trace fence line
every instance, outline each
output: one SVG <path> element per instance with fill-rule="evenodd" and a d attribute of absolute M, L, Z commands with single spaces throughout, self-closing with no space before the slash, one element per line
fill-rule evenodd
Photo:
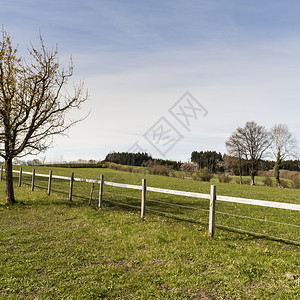
<path fill-rule="evenodd" d="M 276 202 L 262 200 L 250 199 L 234 197 L 222 196 L 220 196 L 218 194 L 217 199 L 219 201 L 230 202 L 242 204 L 247 204 L 259 206 L 276 208 L 300 211 L 300 205 L 288 203 Z"/>
<path fill-rule="evenodd" d="M 141 207 L 141 220 L 144 220 L 145 218 L 145 210 L 146 194 L 147 187 L 146 184 L 146 179 L 142 179 L 142 190 Z"/>
<path fill-rule="evenodd" d="M 216 187 L 215 185 L 211 185 L 210 205 L 209 214 L 209 235 L 212 239 L 214 237 L 215 223 L 215 212 L 216 194 Z"/>
<path fill-rule="evenodd" d="M 228 213 L 224 212 L 216 211 L 217 214 L 220 214 L 230 216 L 242 218 L 258 221 L 267 222 L 282 225 L 295 227 L 300 228 L 300 225 L 291 224 L 282 222 L 275 221 L 264 219 L 255 218 L 247 216 L 240 215 Z"/>
<path fill-rule="evenodd" d="M 148 192 L 149 191 L 161 193 L 176 195 L 189 197 L 206 199 L 210 199 L 210 194 L 205 194 L 193 192 L 180 191 L 176 190 L 172 190 L 159 188 L 151 187 L 147 187 Z M 299 207 L 300 209 L 300 206 Z"/>
<path fill-rule="evenodd" d="M 220 201 L 252 205 L 297 211 L 300 211 L 300 205 L 296 204 L 243 198 L 216 195 L 216 187 L 212 185 L 210 194 L 183 191 L 166 189 L 151 187 L 147 187 L 145 178 L 142 181 L 142 185 L 136 185 L 104 181 L 104 177 L 102 174 L 99 180 L 87 179 L 74 177 L 74 173 L 71 174 L 71 177 L 53 175 L 51 169 L 49 175 L 36 173 L 34 168 L 32 172 L 24 172 L 21 167 L 20 171 L 14 170 L 12 171 L 19 174 L 19 184 L 20 186 L 22 174 L 32 175 L 32 190 L 34 190 L 34 184 L 36 176 L 48 178 L 48 193 L 50 196 L 51 188 L 51 182 L 52 178 L 66 180 L 70 181 L 69 200 L 72 201 L 73 187 L 74 182 L 82 182 L 93 183 L 93 185 L 90 196 L 90 201 L 91 203 L 94 186 L 94 184 L 99 184 L 99 195 L 98 208 L 102 209 L 103 193 L 103 185 L 130 189 L 141 190 L 142 193 L 141 198 L 123 195 L 129 198 L 137 199 L 141 199 L 141 203 L 140 207 L 141 211 L 141 219 L 144 220 L 146 208 L 146 191 L 160 193 L 196 198 L 206 199 L 210 199 L 209 212 L 209 221 L 204 223 L 209 224 L 209 236 L 213 238 L 214 236 L 215 222 L 215 213 L 250 219 L 258 221 L 262 221 L 297 227 L 300 227 L 297 225 L 265 220 L 251 217 L 219 212 L 215 212 L 215 202 Z M 148 199 L 147 202 L 154 202 L 183 207 L 184 208 L 198 209 L 189 206 Z M 181 216 L 172 214 L 165 212 L 160 212 L 151 208 L 147 208 L 147 211 L 158 212 L 165 215 L 175 216 L 182 219 L 197 221 L 197 220 L 188 218 Z M 218 227 L 232 230 L 241 231 L 247 233 L 256 234 L 252 232 L 231 227 L 225 225 L 217 224 Z M 138 208 L 137 206 L 118 202 L 118 204 L 131 207 Z M 291 242 L 290 240 L 269 236 L 276 239 Z M 2 165 L 0 176 L 2 180 L 2 174 L 5 170 Z M 263 236 L 267 236 L 266 234 L 255 233 L 258 235 Z M 291 241 L 299 245 L 299 241 Z M 112 203 L 116 203 L 115 201 L 105 200 Z M 198 210 L 206 210 L 204 209 L 200 209 Z"/>
<path fill-rule="evenodd" d="M 32 183 L 31 190 L 34 191 L 35 177 L 35 169 L 33 169 L 32 176 Z M 20 170 L 20 175 L 22 173 Z"/>
<path fill-rule="evenodd" d="M 285 203 L 281 202 L 277 202 L 262 200 L 251 199 L 235 197 L 217 195 L 216 198 L 217 201 L 231 202 L 235 203 L 252 205 L 277 208 L 291 210 L 300 211 L 300 205 L 298 204 Z M 183 196 L 195 198 L 210 199 L 211 195 L 207 194 L 192 192 L 165 189 L 152 187 L 147 187 L 147 191 Z M 114 182 L 104 181 L 104 184 L 111 186 L 131 189 L 142 190 L 142 185 L 135 185 L 119 183 Z M 100 184 L 101 180 L 96 180 L 80 178 L 76 178 L 74 177 L 73 181 L 82 182 L 86 182 Z M 52 175 L 52 178 L 67 180 L 71 180 L 71 177 Z M 49 175 L 45 174 L 41 174 L 35 173 L 35 176 L 45 177 L 49 178 Z M 21 173 L 32 175 L 32 172 L 23 172 Z M 20 171 L 15 170 L 12 172 L 20 173 Z"/>
<path fill-rule="evenodd" d="M 48 195 L 52 194 L 51 193 L 51 189 L 52 177 L 52 171 L 51 169 L 49 173 L 48 188 Z"/>
<path fill-rule="evenodd" d="M 147 202 L 152 202 L 161 204 L 165 204 L 167 205 L 179 207 L 195 210 L 205 211 L 209 211 L 209 209 L 205 209 L 189 206 L 184 205 L 180 204 L 166 202 L 157 200 L 149 199 L 147 197 Z"/>
<path fill-rule="evenodd" d="M 107 193 L 119 196 L 122 196 L 126 198 L 135 199 L 140 200 L 141 198 L 139 197 L 131 196 L 127 194 L 118 193 L 112 192 L 105 192 Z M 150 201 L 147 197 L 147 202 Z"/>
<path fill-rule="evenodd" d="M 103 195 L 103 189 L 104 179 L 104 175 L 101 175 L 100 178 L 99 196 L 98 204 L 98 208 L 101 209 L 102 209 Z"/>
<path fill-rule="evenodd" d="M 21 187 L 22 175 L 22 168 L 20 168 L 19 177 L 19 181 L 18 186 Z"/>

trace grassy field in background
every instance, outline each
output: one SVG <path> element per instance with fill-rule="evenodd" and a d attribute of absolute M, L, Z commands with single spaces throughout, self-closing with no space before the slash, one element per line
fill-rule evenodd
<path fill-rule="evenodd" d="M 182 210 L 175 206 L 170 207 L 156 202 L 146 202 L 146 221 L 139 221 L 140 191 L 118 189 L 105 186 L 103 211 L 98 211 L 96 207 L 98 187 L 95 187 L 93 203 L 88 207 L 91 184 L 74 183 L 74 192 L 75 196 L 72 202 L 68 201 L 68 182 L 53 181 L 53 189 L 65 191 L 65 194 L 53 192 L 48 197 L 45 190 L 36 188 L 33 193 L 25 183 L 30 184 L 30 176 L 23 175 L 24 183 L 21 188 L 15 188 L 18 205 L 7 206 L 4 201 L 4 182 L 0 183 L 0 262 L 0 299 L 165 299 L 219 299 L 300 299 L 300 247 L 292 244 L 280 242 L 274 240 L 217 228 L 214 241 L 207 237 L 207 225 L 195 222 L 187 222 L 148 212 L 151 209 L 207 222 L 208 211 L 196 210 Z M 122 172 L 108 169 L 73 169 L 53 168 L 53 174 L 68 176 L 74 171 L 76 177 L 98 179 L 102 173 L 107 181 L 137 184 L 141 184 L 142 178 L 146 178 L 149 186 L 205 193 L 209 193 L 210 183 L 192 181 L 166 177 Z M 218 183 L 214 178 L 218 194 L 274 201 L 300 204 L 300 190 Z M 299 212 L 260 208 L 219 202 L 216 211 L 226 212 L 299 225 L 300 221 Z M 252 231 L 283 236 L 288 239 L 299 239 L 299 229 L 267 223 L 269 230 L 265 229 L 258 221 L 231 217 L 226 215 L 216 214 L 216 222 Z M 207 200 L 180 197 L 147 192 L 147 199 L 205 209 L 208 204 Z M 36 185 L 45 188 L 48 180 L 37 177 Z M 49 168 L 38 167 L 35 172 L 49 174 Z M 136 206 L 136 209 L 122 205 L 115 205 L 112 201 Z M 23 171 L 31 171 L 32 167 L 23 167 Z"/>

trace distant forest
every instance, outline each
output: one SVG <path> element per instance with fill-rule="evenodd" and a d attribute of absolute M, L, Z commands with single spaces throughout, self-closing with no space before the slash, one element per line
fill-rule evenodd
<path fill-rule="evenodd" d="M 225 172 L 237 175 L 239 174 L 237 159 L 233 157 L 213 151 L 192 151 L 190 159 L 191 162 L 197 164 L 198 168 L 201 169 L 206 167 L 212 173 L 221 173 Z M 146 167 L 150 165 L 161 165 L 170 167 L 175 170 L 180 170 L 182 163 L 181 161 L 176 161 L 152 158 L 150 154 L 144 153 L 114 152 L 111 152 L 106 156 L 105 161 L 123 165 L 137 166 Z M 282 163 L 282 169 L 293 171 L 300 171 L 300 164 L 299 160 L 287 160 Z M 266 171 L 274 168 L 275 161 L 261 160 L 259 164 L 258 170 Z M 242 172 L 244 176 L 249 174 L 248 161 L 243 160 L 243 168 Z"/>
<path fill-rule="evenodd" d="M 178 161 L 167 160 L 161 159 L 153 159 L 149 154 L 145 153 L 139 153 L 119 152 L 112 152 L 107 155 L 105 159 L 106 162 L 112 162 L 118 164 L 134 166 L 142 166 L 144 167 L 155 164 L 158 165 L 162 165 L 171 167 L 175 170 L 179 170 L 182 164 L 182 162 Z"/>

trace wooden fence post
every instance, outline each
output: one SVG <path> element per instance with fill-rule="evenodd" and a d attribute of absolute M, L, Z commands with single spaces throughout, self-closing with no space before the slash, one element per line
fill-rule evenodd
<path fill-rule="evenodd" d="M 92 200 L 94 188 L 94 184 L 93 182 L 90 195 L 89 204 L 90 206 L 92 204 Z"/>
<path fill-rule="evenodd" d="M 1 182 L 3 179 L 3 166 L 1 166 L 0 180 Z"/>
<path fill-rule="evenodd" d="M 35 169 L 33 169 L 32 174 L 32 186 L 31 190 L 34 191 L 34 187 L 35 177 Z"/>
<path fill-rule="evenodd" d="M 18 186 L 21 187 L 22 175 L 22 167 L 20 167 L 19 180 Z"/>
<path fill-rule="evenodd" d="M 100 178 L 100 182 L 99 195 L 99 199 L 98 208 L 101 209 L 102 209 L 103 193 L 104 177 L 104 175 L 101 175 Z"/>
<path fill-rule="evenodd" d="M 216 187 L 215 185 L 211 185 L 210 200 L 209 218 L 209 237 L 213 238 L 214 236 L 215 218 L 215 211 L 216 193 Z"/>
<path fill-rule="evenodd" d="M 146 194 L 146 179 L 142 179 L 142 192 L 141 207 L 141 220 L 144 220 L 145 218 L 145 210 Z"/>
<path fill-rule="evenodd" d="M 73 187 L 74 176 L 74 172 L 71 173 L 70 185 L 69 200 L 70 201 L 72 201 Z"/>
<path fill-rule="evenodd" d="M 49 173 L 48 189 L 48 194 L 50 197 L 51 190 L 52 176 L 52 170 L 50 170 Z"/>

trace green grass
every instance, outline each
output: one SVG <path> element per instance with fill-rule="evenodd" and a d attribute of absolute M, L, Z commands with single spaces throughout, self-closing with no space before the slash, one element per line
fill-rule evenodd
<path fill-rule="evenodd" d="M 92 207 L 87 205 L 91 185 L 86 184 L 74 185 L 74 193 L 83 197 L 75 197 L 73 202 L 68 202 L 68 184 L 54 180 L 53 184 L 56 189 L 64 190 L 66 194 L 53 192 L 49 198 L 44 190 L 38 189 L 31 193 L 29 186 L 24 185 L 20 188 L 15 188 L 18 204 L 9 206 L 4 203 L 4 182 L 0 183 L 0 193 L 2 201 L 0 207 L 0 299 L 200 299 L 205 296 L 209 299 L 217 298 L 224 299 L 300 299 L 300 247 L 295 245 L 235 232 L 217 229 L 214 241 L 207 237 L 207 226 L 195 222 L 191 223 L 147 212 L 145 222 L 139 221 L 139 210 L 111 204 L 109 200 L 139 206 L 139 200 L 140 191 L 123 191 L 105 186 L 103 211 L 96 210 L 97 194 L 96 188 Z M 219 194 L 294 203 L 300 203 L 299 190 L 244 186 L 217 183 L 217 190 Z M 73 171 L 76 177 L 99 179 L 100 174 L 104 174 L 105 180 L 138 184 L 145 175 L 141 174 L 132 174 L 105 169 L 67 169 L 53 168 L 53 174 L 68 175 Z M 281 221 L 285 220 L 299 225 L 299 212 L 285 212 L 281 210 L 256 210 L 254 206 L 224 204 L 218 204 L 218 210 L 271 218 Z M 210 183 L 197 182 L 157 176 L 146 175 L 147 184 L 151 186 L 209 193 Z M 161 194 L 147 193 L 148 198 L 199 207 L 207 207 L 207 200 L 202 200 L 181 198 Z M 146 209 L 151 208 L 194 218 L 206 220 L 206 212 L 180 211 L 175 207 L 147 203 Z M 257 222 L 240 221 L 233 226 L 244 226 L 249 230 L 257 229 Z M 222 219 L 217 215 L 217 222 L 227 222 L 232 226 L 233 219 Z M 45 188 L 48 181 L 37 179 L 37 185 Z M 48 173 L 49 168 L 36 168 L 38 173 Z M 24 176 L 24 182 L 30 183 L 30 177 Z M 277 224 L 272 230 L 278 232 Z M 299 239 L 299 235 L 289 237 Z M 124 194 L 128 197 L 115 195 Z"/>
<path fill-rule="evenodd" d="M 109 169 L 79 169 L 55 168 L 54 174 L 70 176 L 73 171 L 76 177 L 99 179 L 101 173 L 104 175 L 105 180 L 123 183 L 128 183 L 141 185 L 142 178 L 146 178 L 148 186 L 204 193 L 209 194 L 211 184 L 216 184 L 217 188 L 217 194 L 222 195 L 248 198 L 300 204 L 300 190 L 292 189 L 283 189 L 274 187 L 254 186 L 220 183 L 215 178 L 211 182 L 201 182 L 161 176 L 139 174 L 123 172 Z M 216 223 L 223 226 L 232 227 L 245 231 L 256 232 L 264 235 L 277 236 L 283 239 L 300 241 L 299 237 L 300 233 L 299 227 L 282 225 L 268 222 L 266 226 L 266 221 L 285 223 L 296 225 L 300 225 L 299 213 L 295 211 L 281 210 L 270 208 L 222 202 L 217 202 L 217 212 Z M 184 218 L 194 219 L 203 223 L 208 223 L 208 211 L 209 205 L 208 200 L 198 199 L 148 192 L 147 195 L 147 213 L 153 210 L 162 212 L 166 214 L 178 215 Z M 139 210 L 140 202 L 140 191 L 104 186 L 104 201 L 112 201 L 127 205 L 136 207 L 135 211 Z M 89 197 L 91 188 L 91 184 L 81 183 L 76 182 L 74 186 L 74 194 L 83 197 Z M 67 194 L 69 190 L 69 183 L 65 181 L 53 180 L 53 189 L 63 191 Z M 190 207 L 196 208 L 198 210 L 184 209 L 155 202 L 153 201 L 161 201 L 176 204 L 183 204 Z M 37 184 L 41 186 L 47 187 L 47 178 L 37 177 Z M 42 173 L 49 174 L 49 168 L 39 167 L 36 171 Z M 226 213 L 245 216 L 255 219 L 256 220 L 241 218 L 226 215 Z M 94 191 L 94 198 L 97 198 L 98 190 L 97 184 Z M 31 177 L 27 174 L 27 182 L 30 183 Z M 31 166 L 24 169 L 27 170 L 32 170 Z M 256 219 L 260 219 L 263 221 L 257 221 Z"/>
<path fill-rule="evenodd" d="M 123 172 L 105 168 L 101 169 L 93 168 L 89 169 L 79 168 L 52 168 L 55 175 L 71 176 L 71 173 L 74 172 L 76 178 L 87 178 L 99 180 L 100 175 L 104 175 L 104 179 L 108 181 L 141 185 L 142 178 L 147 178 L 147 185 L 156 187 L 203 193 L 209 193 L 211 184 L 215 184 L 217 187 L 217 193 L 221 195 L 240 197 L 266 200 L 273 201 L 295 203 L 300 203 L 300 189 L 285 189 L 274 187 L 240 185 L 235 183 L 219 183 L 217 178 L 213 178 L 210 182 L 202 182 L 162 176 Z M 35 167 L 37 173 L 48 174 L 51 168 L 47 167 Z M 23 167 L 23 171 L 27 171 L 32 172 L 33 167 Z M 257 182 L 259 183 L 263 179 L 257 176 Z M 13 169 L 20 170 L 19 166 Z M 16 178 L 19 175 L 15 174 Z"/>

